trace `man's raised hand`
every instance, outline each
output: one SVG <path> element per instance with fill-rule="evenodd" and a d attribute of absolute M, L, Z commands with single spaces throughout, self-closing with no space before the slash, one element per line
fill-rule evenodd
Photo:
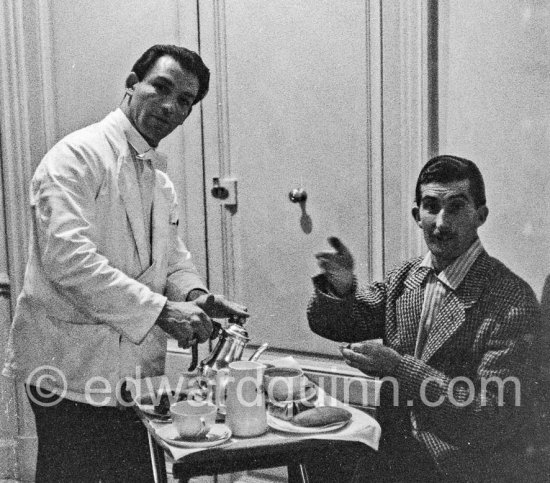
<path fill-rule="evenodd" d="M 352 288 L 354 277 L 354 262 L 353 257 L 347 247 L 336 237 L 329 237 L 328 242 L 333 249 L 320 252 L 315 255 L 318 265 L 335 291 L 337 295 L 342 296 L 346 295 Z"/>

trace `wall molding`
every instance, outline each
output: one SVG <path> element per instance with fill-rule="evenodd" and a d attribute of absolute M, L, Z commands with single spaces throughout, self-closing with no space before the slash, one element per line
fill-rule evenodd
<path fill-rule="evenodd" d="M 231 176 L 231 160 L 228 91 L 226 20 L 225 0 L 215 0 L 213 4 L 213 12 L 215 48 L 215 79 L 217 106 L 217 117 L 219 178 Z M 236 240 L 234 235 L 233 212 L 220 204 L 221 239 L 222 255 L 222 281 L 223 293 L 230 299 L 236 299 L 236 285 L 235 248 Z"/>
<path fill-rule="evenodd" d="M 226 207 L 209 195 L 213 177 L 223 178 L 232 176 L 232 166 L 230 136 L 230 119 L 228 95 L 227 50 L 226 25 L 226 0 L 213 0 L 209 2 L 200 2 L 198 16 L 200 25 L 199 34 L 199 43 L 201 47 L 201 55 L 211 66 L 211 91 L 207 99 L 201 106 L 203 115 L 204 153 L 205 159 L 217 160 L 217 163 L 205 163 L 205 201 L 207 217 L 209 267 L 222 267 L 209 270 L 210 289 L 221 292 L 230 299 L 239 299 L 235 262 L 238 258 L 239 253 L 238 241 L 235 235 L 238 230 L 237 212 L 238 207 Z"/>
<path fill-rule="evenodd" d="M 26 203 L 21 202 L 27 199 L 27 188 L 32 172 L 31 160 L 30 123 L 28 108 L 29 93 L 24 34 L 23 29 L 23 2 L 2 2 L 0 7 L 2 27 L 0 31 L 0 82 L 1 87 L 0 104 L 0 125 L 2 152 L 2 173 L 4 193 L 4 203 L 11 208 L 5 211 L 7 229 L 9 272 L 12 285 L 12 307 L 14 307 L 16 298 L 22 287 L 26 249 L 28 245 L 28 236 L 27 232 L 29 216 Z"/>
<path fill-rule="evenodd" d="M 401 4 L 402 29 L 401 45 L 404 60 L 403 67 L 405 78 L 403 96 L 407 101 L 403 105 L 402 117 L 404 141 L 401 146 L 402 159 L 406 161 L 408 175 L 403 187 L 404 193 L 414 193 L 417 177 L 421 167 L 428 159 L 428 73 L 427 62 L 428 54 L 427 31 L 427 2 L 406 2 Z M 408 217 L 407 236 L 409 243 L 406 259 L 418 256 L 422 250 L 422 238 L 417 226 L 412 217 Z M 411 204 L 406 200 L 403 212 L 408 212 Z"/>
<path fill-rule="evenodd" d="M 48 0 L 42 0 L 38 3 L 12 1 L 0 2 L 0 117 L 1 173 L 3 192 L 3 213 L 5 217 L 6 247 L 7 270 L 11 289 L 10 305 L 12 313 L 18 296 L 22 288 L 27 252 L 30 215 L 28 207 L 28 189 L 34 168 L 33 160 L 47 150 L 45 144 L 53 143 L 56 132 L 55 126 L 51 70 L 51 40 L 49 34 Z M 2 436 L 0 443 L 3 455 L 8 456 L 0 468 L 2 476 L 25 480 L 33 480 L 36 442 L 34 423 L 25 392 L 11 380 L 3 377 L 1 386 Z M 11 316 L 0 319 L 3 334 L 7 334 L 11 323 Z M 7 337 L 3 337 L 0 348 L 4 354 Z"/>
<path fill-rule="evenodd" d="M 366 63 L 368 84 L 366 90 L 368 117 L 367 138 L 369 159 L 368 168 L 368 181 L 370 185 L 368 192 L 368 214 L 369 224 L 367 228 L 367 234 L 369 250 L 368 272 L 369 280 L 378 280 L 383 278 L 385 270 L 384 255 L 384 210 L 383 187 L 383 166 L 384 162 L 383 143 L 382 77 L 381 0 L 369 0 L 365 2 L 367 25 L 366 48 L 367 56 Z"/>
<path fill-rule="evenodd" d="M 38 0 L 38 20 L 39 44 L 41 76 L 41 81 L 43 100 L 43 120 L 45 137 L 46 149 L 50 149 L 57 142 L 58 136 L 58 128 L 56 120 L 56 96 L 53 69 L 54 62 L 52 33 L 52 20 L 50 15 L 51 5 L 50 0 Z"/>
<path fill-rule="evenodd" d="M 385 222 L 385 259 L 388 268 L 423 253 L 423 243 L 421 233 L 410 214 L 414 198 L 415 183 L 420 169 L 432 153 L 437 137 L 433 137 L 433 126 L 430 122 L 431 109 L 430 92 L 434 85 L 429 76 L 434 70 L 429 68 L 429 61 L 434 60 L 430 32 L 434 25 L 432 0 L 411 1 L 407 0 L 398 0 L 394 2 L 380 2 L 382 11 L 383 121 L 384 184 Z"/>
<path fill-rule="evenodd" d="M 400 14 L 401 20 L 401 47 L 403 62 L 402 67 L 403 77 L 402 98 L 407 101 L 402 104 L 401 118 L 402 126 L 401 158 L 404 163 L 404 171 L 408 174 L 402 181 L 402 193 L 414 193 L 415 182 L 421 167 L 428 160 L 428 112 L 427 27 L 427 2 L 401 2 Z M 412 217 L 407 217 L 404 236 L 408 241 L 408 251 L 403 254 L 405 259 L 413 258 L 422 252 L 422 238 L 417 226 Z M 411 204 L 405 196 L 402 209 L 405 214 L 410 210 Z"/>

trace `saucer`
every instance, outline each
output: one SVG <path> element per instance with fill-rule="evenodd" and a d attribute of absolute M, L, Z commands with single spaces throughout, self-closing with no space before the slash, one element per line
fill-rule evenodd
<path fill-rule="evenodd" d="M 228 426 L 224 424 L 214 424 L 206 435 L 200 438 L 192 439 L 186 439 L 180 436 L 179 435 L 176 428 L 172 423 L 156 430 L 158 436 L 167 443 L 174 446 L 185 448 L 206 448 L 216 446 L 224 443 L 229 440 L 232 434 Z"/>

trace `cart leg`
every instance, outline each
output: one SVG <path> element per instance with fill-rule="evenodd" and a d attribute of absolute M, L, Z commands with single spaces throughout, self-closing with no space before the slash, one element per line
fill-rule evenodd
<path fill-rule="evenodd" d="M 148 437 L 151 460 L 154 478 L 155 483 L 167 483 L 167 477 L 165 459 L 164 454 L 164 450 L 155 442 L 150 433 L 148 433 Z"/>
<path fill-rule="evenodd" d="M 306 467 L 304 464 L 298 463 L 292 463 L 287 466 L 288 474 L 288 483 L 309 483 L 309 479 Z"/>

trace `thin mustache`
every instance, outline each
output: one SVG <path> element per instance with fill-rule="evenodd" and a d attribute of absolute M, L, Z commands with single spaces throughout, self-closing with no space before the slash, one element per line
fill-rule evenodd
<path fill-rule="evenodd" d="M 452 238 L 455 236 L 454 233 L 450 232 L 433 232 L 432 235 L 432 237 L 437 238 Z"/>
<path fill-rule="evenodd" d="M 170 118 L 166 116 L 160 115 L 154 115 L 152 116 L 166 123 L 171 123 Z"/>

